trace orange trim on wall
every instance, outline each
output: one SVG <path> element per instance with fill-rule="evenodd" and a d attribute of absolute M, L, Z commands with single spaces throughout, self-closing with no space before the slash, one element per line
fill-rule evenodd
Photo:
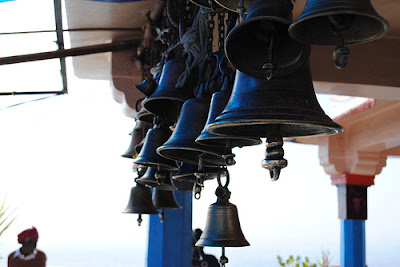
<path fill-rule="evenodd" d="M 374 185 L 374 180 L 375 176 L 373 175 L 362 175 L 346 173 L 343 173 L 343 174 L 331 176 L 332 185 L 342 185 L 347 184 L 352 185 L 369 186 Z"/>

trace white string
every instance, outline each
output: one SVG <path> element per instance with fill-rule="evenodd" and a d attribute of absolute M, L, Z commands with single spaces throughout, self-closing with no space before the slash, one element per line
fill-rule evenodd
<path fill-rule="evenodd" d="M 183 87 L 191 73 L 194 67 L 196 67 L 207 55 L 207 49 L 208 27 L 208 20 L 206 16 L 203 12 L 203 8 L 200 9 L 192 25 L 186 33 L 182 36 L 181 40 L 167 51 L 168 52 L 174 49 L 182 43 L 183 49 L 183 55 L 187 54 L 186 65 L 185 71 L 181 75 L 178 80 L 176 86 L 178 88 Z"/>

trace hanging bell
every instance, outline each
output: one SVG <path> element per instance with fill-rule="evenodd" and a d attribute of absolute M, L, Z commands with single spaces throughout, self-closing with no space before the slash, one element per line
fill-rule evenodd
<path fill-rule="evenodd" d="M 141 92 L 146 96 L 148 97 L 152 94 L 153 94 L 155 90 L 156 90 L 158 85 L 157 85 L 156 81 L 152 78 L 148 78 L 141 83 L 137 85 L 135 85 L 135 88 L 139 90 Z"/>
<path fill-rule="evenodd" d="M 135 148 L 145 137 L 147 132 L 151 127 L 151 124 L 141 121 L 137 120 L 134 128 L 131 134 L 131 141 L 129 146 L 127 150 L 124 154 L 120 155 L 123 157 L 130 158 L 136 158 L 138 154 Z"/>
<path fill-rule="evenodd" d="M 334 57 L 335 63 L 338 68 L 343 68 L 346 66 L 349 49 L 343 46 L 364 43 L 376 40 L 386 34 L 389 29 L 389 25 L 387 21 L 378 15 L 369 0 L 308 0 L 302 12 L 296 21 L 289 27 L 289 34 L 295 39 L 301 42 L 322 45 L 336 46 L 334 53 Z"/>
<path fill-rule="evenodd" d="M 127 206 L 123 212 L 126 213 L 134 213 L 139 214 L 139 216 L 137 220 L 138 221 L 138 225 L 140 226 L 142 221 L 141 215 L 144 214 L 158 214 L 157 210 L 153 204 L 152 199 L 151 189 L 145 186 L 138 183 L 137 183 L 135 187 L 132 187 L 129 201 Z"/>
<path fill-rule="evenodd" d="M 172 121 L 176 121 L 182 104 L 186 100 L 193 97 L 193 89 L 197 81 L 197 76 L 195 72 L 193 72 L 185 84 L 182 88 L 177 88 L 176 85 L 181 74 L 185 71 L 186 65 L 184 59 L 173 59 L 164 64 L 158 87 L 154 93 L 148 97 L 146 97 L 142 104 L 147 110 L 161 117 L 166 118 Z"/>
<path fill-rule="evenodd" d="M 161 209 L 162 211 L 160 214 L 160 218 L 161 222 L 163 222 L 165 217 L 165 213 L 164 210 L 167 209 L 180 209 L 182 208 L 178 203 L 175 198 L 174 191 L 168 191 L 156 188 L 154 188 L 153 191 L 152 200 L 153 204 L 157 209 Z"/>
<path fill-rule="evenodd" d="M 284 153 L 282 148 L 283 142 L 282 137 L 289 137 L 330 135 L 342 132 L 343 128 L 334 122 L 324 113 L 317 100 L 313 87 L 309 63 L 308 61 L 296 72 L 286 77 L 269 80 L 255 78 L 237 71 L 232 95 L 223 112 L 215 119 L 214 123 L 208 125 L 206 130 L 214 134 L 238 136 L 267 137 L 267 147 L 266 156 L 262 166 L 270 170 L 271 179 L 275 181 L 279 178 L 280 169 L 286 167 L 287 162 L 283 157 Z"/>
<path fill-rule="evenodd" d="M 175 129 L 170 138 L 161 146 L 157 150 L 158 154 L 166 158 L 178 161 L 195 165 L 198 165 L 200 157 L 203 158 L 205 166 L 218 166 L 225 165 L 225 162 L 222 156 L 223 150 L 213 147 L 200 145 L 195 142 L 195 140 L 200 133 L 206 122 L 210 103 L 210 99 L 206 98 L 193 98 L 186 101 L 183 106 L 180 116 Z"/>
<path fill-rule="evenodd" d="M 154 120 L 154 119 L 156 116 L 156 115 L 150 112 L 143 107 L 142 107 L 139 112 L 138 111 L 135 115 L 135 117 L 137 120 L 152 124 L 153 124 Z"/>
<path fill-rule="evenodd" d="M 220 262 L 223 267 L 228 260 L 224 254 L 224 247 L 237 247 L 250 246 L 249 242 L 245 238 L 241 228 L 237 208 L 235 205 L 229 202 L 230 192 L 227 187 L 229 183 L 229 173 L 226 173 L 227 181 L 223 187 L 219 176 L 217 176 L 219 186 L 218 187 L 215 193 L 218 198 L 216 202 L 209 207 L 207 217 L 206 225 L 200 239 L 196 242 L 195 246 L 202 246 L 223 247 L 223 254 L 220 259 Z"/>
<path fill-rule="evenodd" d="M 229 100 L 232 90 L 232 83 L 229 82 L 229 77 L 225 75 L 223 86 L 221 90 L 213 94 L 206 124 L 200 135 L 196 138 L 196 143 L 209 146 L 220 147 L 224 150 L 223 156 L 227 165 L 233 165 L 234 161 L 233 157 L 235 156 L 232 152 L 232 148 L 237 147 L 249 146 L 261 144 L 261 140 L 255 137 L 237 136 L 228 136 L 216 135 L 209 133 L 206 129 L 207 125 L 213 123 L 216 117 L 222 112 Z"/>
<path fill-rule="evenodd" d="M 291 1 L 273 0 L 261 0 L 252 5 L 245 20 L 233 28 L 226 38 L 225 47 L 226 56 L 234 67 L 242 72 L 253 77 L 270 79 L 286 76 L 294 72 L 298 69 L 308 60 L 310 53 L 310 47 L 293 40 L 289 35 L 287 31 L 289 26 L 292 21 L 292 12 L 293 6 Z"/>
<path fill-rule="evenodd" d="M 314 91 L 309 63 L 308 61 L 297 71 L 291 75 L 283 78 L 268 80 L 255 78 L 238 71 L 236 75 L 232 95 L 222 113 L 215 119 L 214 123 L 207 125 L 206 130 L 214 134 L 238 136 L 267 137 L 270 124 L 279 124 L 282 137 L 291 137 L 325 135 L 337 134 L 343 131 L 342 127 L 331 120 L 323 111 L 318 102 Z"/>
<path fill-rule="evenodd" d="M 167 126 L 161 125 L 156 125 L 155 128 L 150 129 L 145 137 L 143 146 L 141 150 L 136 159 L 134 159 L 134 163 L 153 167 L 158 167 L 165 170 L 174 171 L 178 171 L 178 168 L 175 162 L 160 156 L 156 153 L 156 149 L 160 146 L 171 136 L 171 132 Z"/>
<path fill-rule="evenodd" d="M 150 187 L 154 187 L 160 189 L 168 191 L 172 191 L 177 190 L 172 181 L 171 174 L 172 173 L 165 171 L 161 170 L 157 170 L 159 169 L 153 167 L 149 167 L 144 175 L 136 180 L 136 182 Z"/>

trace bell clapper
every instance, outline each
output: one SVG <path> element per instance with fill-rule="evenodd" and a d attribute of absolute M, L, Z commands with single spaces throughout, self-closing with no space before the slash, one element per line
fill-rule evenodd
<path fill-rule="evenodd" d="M 268 45 L 267 52 L 267 63 L 263 65 L 263 67 L 262 68 L 266 70 L 266 77 L 268 80 L 272 79 L 273 74 L 273 70 L 274 66 L 272 62 L 272 53 L 274 42 L 274 34 L 271 34 Z"/>
<path fill-rule="evenodd" d="M 194 185 L 193 189 L 194 193 L 194 197 L 196 200 L 200 199 L 201 195 L 202 187 L 196 182 Z"/>
<path fill-rule="evenodd" d="M 163 183 L 164 183 L 166 176 L 167 175 L 163 172 L 161 172 L 159 167 L 158 166 L 158 170 L 154 176 L 156 178 L 158 185 L 159 185 Z"/>
<path fill-rule="evenodd" d="M 284 154 L 283 145 L 283 140 L 280 131 L 280 124 L 271 124 L 267 137 L 266 152 L 266 158 L 262 162 L 262 167 L 270 170 L 270 174 L 271 180 L 275 181 L 279 179 L 281 169 L 287 167 L 287 160 L 283 158 Z"/>
<path fill-rule="evenodd" d="M 348 61 L 349 53 L 349 48 L 344 46 L 344 39 L 343 34 L 350 26 L 352 24 L 353 16 L 345 15 L 330 15 L 328 17 L 332 30 L 336 36 L 337 40 L 336 43 L 336 47 L 333 51 L 333 58 L 335 65 L 336 69 L 342 69 L 346 67 Z"/>
<path fill-rule="evenodd" d="M 141 226 L 142 220 L 143 222 L 142 218 L 142 214 L 140 212 L 138 215 L 137 223 L 138 221 L 138 226 Z"/>
<path fill-rule="evenodd" d="M 229 261 L 227 257 L 225 255 L 225 247 L 222 247 L 222 254 L 219 260 L 219 262 L 221 265 L 221 267 L 224 267 L 226 263 L 230 262 Z"/>
<path fill-rule="evenodd" d="M 344 48 L 343 42 L 344 44 L 343 38 L 341 34 L 338 34 L 337 42 L 337 46 L 336 47 L 333 51 L 333 58 L 335 65 L 336 68 L 338 69 L 342 69 L 346 67 L 348 61 L 349 53 L 349 48 L 345 47 Z"/>
<path fill-rule="evenodd" d="M 200 199 L 201 195 L 201 192 L 204 187 L 204 182 L 206 175 L 206 174 L 204 171 L 204 161 L 203 154 L 199 156 L 198 167 L 198 171 L 194 173 L 195 177 L 196 177 L 196 181 L 193 188 L 194 194 L 194 196 L 196 200 Z"/>
<path fill-rule="evenodd" d="M 225 160 L 225 162 L 227 166 L 231 166 L 236 164 L 236 160 L 235 162 L 234 157 L 236 156 L 232 151 L 230 139 L 227 139 L 226 141 L 225 152 L 222 156 Z"/>
<path fill-rule="evenodd" d="M 236 161 L 234 160 L 235 154 L 231 153 L 228 153 L 221 156 L 225 159 L 225 162 L 227 166 L 231 166 L 236 164 Z"/>
<path fill-rule="evenodd" d="M 165 216 L 165 212 L 163 208 L 161 213 L 159 213 L 160 221 L 162 224 L 164 222 Z"/>

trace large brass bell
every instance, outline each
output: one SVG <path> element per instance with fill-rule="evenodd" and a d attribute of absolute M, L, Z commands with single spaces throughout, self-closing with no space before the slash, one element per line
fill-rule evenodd
<path fill-rule="evenodd" d="M 129 146 L 127 150 L 124 154 L 120 155 L 123 157 L 130 158 L 136 158 L 138 154 L 135 148 L 145 137 L 147 132 L 151 127 L 151 124 L 141 121 L 137 120 L 133 130 L 131 134 L 131 141 Z"/>
<path fill-rule="evenodd" d="M 323 111 L 316 98 L 312 82 L 309 61 L 296 72 L 286 77 L 269 80 L 252 77 L 237 70 L 232 96 L 221 115 L 217 117 L 213 123 L 207 126 L 207 131 L 216 134 L 239 136 L 267 137 L 267 147 L 266 156 L 262 166 L 270 170 L 271 179 L 275 181 L 279 178 L 280 169 L 286 167 L 287 162 L 283 157 L 284 153 L 282 148 L 283 142 L 282 137 L 312 136 L 337 134 L 343 131 L 342 127 L 331 120 Z"/>
<path fill-rule="evenodd" d="M 154 187 L 160 189 L 168 191 L 172 191 L 177 190 L 172 181 L 171 174 L 171 173 L 167 171 L 159 170 L 158 169 L 153 167 L 149 167 L 144 175 L 136 180 L 136 182 L 150 187 Z"/>
<path fill-rule="evenodd" d="M 161 209 L 162 211 L 160 215 L 161 222 L 163 222 L 165 217 L 165 209 L 180 209 L 182 208 L 178 203 L 175 198 L 174 191 L 169 191 L 156 188 L 154 188 L 153 191 L 152 200 L 153 204 L 157 209 Z"/>
<path fill-rule="evenodd" d="M 146 97 L 142 104 L 147 110 L 161 117 L 169 119 L 171 121 L 176 121 L 181 107 L 184 101 L 193 97 L 193 89 L 197 81 L 197 76 L 194 71 L 182 88 L 177 88 L 176 85 L 181 74 L 185 71 L 186 65 L 184 59 L 173 59 L 164 64 L 158 87 L 154 93 L 148 97 Z"/>
<path fill-rule="evenodd" d="M 292 21 L 292 10 L 293 6 L 291 1 L 273 0 L 261 0 L 252 5 L 245 20 L 233 28 L 226 38 L 225 47 L 226 56 L 235 68 L 248 75 L 259 78 L 277 78 L 291 74 L 304 64 L 308 59 L 310 52 L 310 47 L 293 40 L 289 35 L 287 31 L 289 26 Z"/>
<path fill-rule="evenodd" d="M 237 147 L 249 146 L 261 144 L 261 140 L 255 137 L 237 136 L 228 136 L 216 135 L 209 133 L 206 129 L 207 125 L 213 123 L 216 117 L 222 112 L 229 100 L 232 90 L 232 84 L 229 80 L 229 76 L 225 76 L 223 86 L 221 90 L 213 94 L 206 124 L 200 135 L 197 137 L 196 142 L 202 145 L 206 145 L 220 147 L 224 150 L 223 158 L 224 156 L 227 165 L 234 165 L 234 154 L 232 154 L 232 148 Z"/>
<path fill-rule="evenodd" d="M 309 63 L 307 63 L 297 71 L 291 75 L 283 78 L 268 80 L 255 78 L 238 71 L 237 72 L 231 98 L 222 113 L 215 119 L 214 123 L 207 125 L 207 131 L 216 134 L 240 136 L 267 137 L 269 128 L 271 124 L 275 124 L 280 125 L 281 137 L 291 137 L 325 135 L 336 134 L 343 131 L 342 127 L 331 120 L 323 111 L 318 102 L 314 91 Z"/>
<path fill-rule="evenodd" d="M 170 138 L 161 146 L 157 149 L 157 153 L 162 156 L 169 159 L 191 164 L 195 165 L 199 165 L 199 159 L 202 158 L 205 166 L 218 166 L 225 165 L 225 162 L 222 156 L 223 150 L 213 147 L 196 144 L 195 140 L 200 133 L 206 123 L 210 100 L 207 98 L 193 98 L 186 101 L 184 104 L 175 129 Z"/>
<path fill-rule="evenodd" d="M 289 27 L 289 34 L 295 39 L 301 42 L 319 45 L 328 45 L 337 47 L 334 52 L 334 57 L 335 63 L 338 68 L 342 68 L 346 66 L 348 56 L 349 52 L 345 45 L 359 44 L 372 41 L 381 37 L 388 31 L 389 27 L 388 22 L 377 14 L 369 0 L 308 0 L 301 14 L 295 22 Z"/>
<path fill-rule="evenodd" d="M 172 171 L 177 171 L 179 169 L 174 161 L 165 158 L 156 153 L 156 149 L 164 143 L 170 137 L 171 133 L 170 129 L 162 124 L 161 125 L 157 125 L 153 128 L 149 130 L 144 140 L 144 143 L 139 154 L 135 160 L 134 158 L 134 163 L 152 167 L 158 167 L 161 169 Z"/>
<path fill-rule="evenodd" d="M 227 187 L 229 183 L 229 173 L 226 172 L 226 183 L 223 187 L 219 176 L 217 177 L 219 185 L 215 193 L 218 198 L 216 202 L 209 207 L 207 217 L 206 225 L 200 239 L 196 242 L 195 246 L 203 246 L 222 247 L 223 251 L 222 255 L 220 259 L 220 263 L 223 267 L 228 262 L 228 258 L 225 255 L 225 247 L 237 247 L 250 246 L 249 242 L 245 238 L 241 228 L 237 208 L 235 205 L 229 202 L 230 192 Z"/>
<path fill-rule="evenodd" d="M 132 187 L 129 201 L 127 206 L 123 212 L 126 213 L 134 213 L 139 214 L 139 216 L 137 220 L 140 227 L 142 220 L 141 214 L 158 214 L 157 210 L 153 204 L 152 199 L 151 189 L 150 188 L 145 186 L 138 183 L 137 183 L 135 187 Z"/>

